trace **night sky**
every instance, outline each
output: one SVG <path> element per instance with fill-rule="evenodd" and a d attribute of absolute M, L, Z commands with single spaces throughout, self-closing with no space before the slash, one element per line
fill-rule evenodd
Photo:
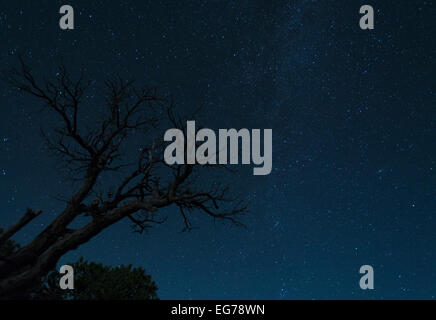
<path fill-rule="evenodd" d="M 180 111 L 187 112 L 201 105 L 203 111 L 196 119 L 208 128 L 273 128 L 273 170 L 269 176 L 252 176 L 252 166 L 236 166 L 237 173 L 216 178 L 232 185 L 236 195 L 250 202 L 248 215 L 242 219 L 248 229 L 221 224 L 199 214 L 191 220 L 198 229 L 182 233 L 183 221 L 175 208 L 168 208 L 162 213 L 169 221 L 142 235 L 132 233 L 128 221 L 118 223 L 75 251 L 62 258 L 61 263 L 74 261 L 80 257 L 110 265 L 131 264 L 144 267 L 159 286 L 158 296 L 163 299 L 416 299 L 434 299 L 436 294 L 436 103 L 436 9 L 433 1 L 273 1 L 257 0 L 235 1 L 16 1 L 0 0 L 0 63 L 2 70 L 16 65 L 19 52 L 39 76 L 51 76 L 61 58 L 71 71 L 85 69 L 87 76 L 95 81 L 95 89 L 87 91 L 86 102 L 89 113 L 103 96 L 100 86 L 106 77 L 118 74 L 158 88 L 160 92 L 171 95 Z M 18 220 L 28 207 L 44 210 L 44 214 L 15 237 L 21 244 L 29 241 L 62 210 L 64 203 L 57 197 L 67 197 L 73 190 L 70 183 L 56 168 L 57 161 L 47 151 L 38 130 L 55 120 L 42 111 L 39 102 L 18 92 L 2 81 L 0 88 L 0 225 L 5 227 Z M 75 11 L 75 30 L 63 31 L 59 28 L 59 7 L 64 4 L 71 4 Z M 375 9 L 375 30 L 359 29 L 359 7 L 370 3 Z M 359 268 L 365 264 L 373 265 L 375 275 L 375 290 L 361 290 Z"/>

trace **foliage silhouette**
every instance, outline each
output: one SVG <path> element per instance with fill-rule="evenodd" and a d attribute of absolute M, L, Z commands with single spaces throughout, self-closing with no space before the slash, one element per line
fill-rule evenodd
<path fill-rule="evenodd" d="M 104 266 L 104 264 L 86 261 L 82 259 L 70 265 L 74 268 L 74 290 L 62 290 L 59 286 L 60 275 L 57 270 L 53 270 L 46 276 L 42 280 L 39 286 L 32 291 L 31 295 L 31 299 L 46 300 L 53 300 L 57 299 L 66 300 L 151 300 L 157 299 L 157 286 L 150 276 L 146 274 L 144 269 L 140 268 L 133 268 L 132 265 L 126 266 L 122 265 L 117 267 Z"/>
<path fill-rule="evenodd" d="M 132 265 L 127 266 L 121 265 L 117 267 L 105 266 L 101 263 L 89 262 L 81 258 L 77 262 L 67 264 L 73 267 L 74 273 L 74 290 L 62 290 L 59 285 L 60 280 L 62 275 L 55 269 L 51 270 L 48 274 L 37 281 L 31 288 L 16 295 L 14 299 L 31 300 L 153 300 L 158 299 L 157 292 L 157 285 L 145 271 L 143 268 L 133 268 Z M 0 249 L 0 257 L 4 258 L 21 248 L 19 244 L 12 240 L 8 240 Z"/>

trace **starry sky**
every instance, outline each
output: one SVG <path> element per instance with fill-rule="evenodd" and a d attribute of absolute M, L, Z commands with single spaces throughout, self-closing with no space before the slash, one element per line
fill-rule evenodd
<path fill-rule="evenodd" d="M 431 1 L 288 0 L 196 1 L 12 1 L 0 0 L 0 65 L 3 70 L 16 64 L 15 56 L 20 52 L 38 75 L 52 75 L 60 59 L 73 71 L 83 68 L 96 85 L 85 95 L 89 111 L 102 95 L 100 85 L 105 78 L 118 74 L 158 88 L 161 93 L 171 94 L 179 110 L 188 111 L 201 105 L 204 111 L 196 119 L 209 128 L 273 128 L 273 170 L 269 176 L 252 176 L 252 166 L 238 166 L 235 174 L 215 178 L 232 183 L 236 195 L 250 202 L 249 213 L 243 220 L 247 229 L 216 223 L 203 216 L 193 216 L 194 231 L 182 233 L 182 219 L 173 207 L 163 211 L 169 221 L 142 235 L 131 233 L 128 221 L 117 224 L 62 259 L 61 264 L 81 257 L 111 265 L 128 264 L 144 267 L 158 284 L 160 298 L 168 299 L 434 299 L 436 294 L 436 138 L 436 80 L 435 4 Z M 39 104 L 2 82 L 0 88 L 0 226 L 7 226 L 18 220 L 27 207 L 44 210 L 44 214 L 14 238 L 21 243 L 29 242 L 64 206 L 58 197 L 66 197 L 73 191 L 70 183 L 56 168 L 57 163 L 44 146 L 39 130 L 55 121 L 42 111 Z M 58 26 L 60 5 L 71 4 L 75 11 L 75 30 L 63 31 Z M 375 30 L 359 29 L 359 7 L 370 3 L 375 9 Z M 361 290 L 359 268 L 366 263 L 374 267 L 376 290 Z"/>

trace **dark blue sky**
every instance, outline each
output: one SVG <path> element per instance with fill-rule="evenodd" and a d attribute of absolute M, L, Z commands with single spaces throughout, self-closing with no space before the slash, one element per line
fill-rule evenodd
<path fill-rule="evenodd" d="M 244 219 L 247 230 L 215 223 L 206 217 L 195 216 L 192 223 L 200 228 L 181 234 L 182 221 L 175 208 L 167 209 L 168 222 L 152 229 L 145 235 L 131 234 L 128 222 L 119 223 L 64 258 L 61 263 L 82 257 L 112 265 L 131 264 L 144 267 L 158 284 L 160 298 L 243 299 L 436 298 L 436 222 L 434 216 L 436 208 L 436 80 L 435 6 L 432 1 L 262 1 L 69 1 L 75 10 L 75 31 L 61 31 L 58 25 L 60 1 L 8 1 L 0 0 L 0 65 L 5 69 L 16 63 L 14 56 L 20 52 L 39 75 L 51 75 L 61 57 L 72 71 L 85 68 L 89 77 L 96 80 L 96 89 L 88 92 L 87 101 L 89 111 L 102 94 L 98 86 L 107 77 L 117 73 L 157 87 L 163 92 L 171 94 L 180 110 L 189 111 L 203 104 L 203 112 L 198 119 L 209 128 L 273 128 L 273 172 L 268 176 L 253 176 L 251 166 L 239 166 L 236 174 L 222 177 L 223 182 L 232 182 L 238 196 L 251 202 L 249 213 Z M 44 210 L 44 214 L 15 238 L 22 243 L 28 241 L 63 208 L 55 196 L 66 196 L 73 191 L 64 176 L 54 169 L 56 162 L 46 151 L 38 130 L 52 119 L 44 114 L 35 100 L 21 96 L 4 82 L 0 87 L 0 226 L 6 226 L 19 219 L 27 207 Z M 359 287 L 359 267 L 364 264 L 373 265 L 375 273 L 375 291 L 362 291 Z M 359 28 L 359 7 L 370 3 L 376 11 L 374 31 L 364 31 Z"/>

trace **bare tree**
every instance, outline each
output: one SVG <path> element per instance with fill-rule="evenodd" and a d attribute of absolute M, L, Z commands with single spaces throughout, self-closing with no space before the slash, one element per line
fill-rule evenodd
<path fill-rule="evenodd" d="M 165 221 L 159 214 L 159 209 L 173 205 L 182 217 L 185 229 L 191 228 L 189 212 L 198 211 L 217 219 L 221 219 L 239 226 L 243 225 L 238 218 L 247 208 L 242 202 L 228 198 L 228 189 L 212 182 L 209 188 L 205 186 L 205 180 L 200 178 L 205 166 L 189 165 L 167 166 L 163 160 L 163 136 L 155 136 L 159 125 L 163 118 L 177 128 L 183 127 L 183 122 L 174 115 L 172 103 L 156 94 L 155 90 L 137 87 L 133 82 L 120 79 L 106 81 L 108 92 L 105 102 L 105 114 L 88 130 L 82 122 L 89 110 L 83 109 L 83 99 L 85 91 L 91 84 L 84 81 L 83 74 L 74 81 L 62 65 L 53 79 L 41 81 L 36 79 L 29 67 L 19 58 L 19 67 L 8 72 L 8 80 L 22 92 L 35 97 L 44 103 L 45 108 L 59 117 L 61 125 L 44 134 L 48 147 L 65 161 L 66 167 L 74 172 L 75 177 L 80 177 L 77 189 L 68 200 L 62 212 L 29 243 L 12 254 L 0 258 L 0 298 L 13 297 L 14 293 L 29 289 L 35 281 L 49 272 L 66 252 L 75 249 L 107 228 L 123 219 L 130 219 L 136 232 L 141 232 L 156 223 L 161 223 Z M 28 209 L 17 224 L 0 233 L 0 246 L 41 214 L 41 210 Z M 135 162 L 127 162 L 126 153 L 122 151 L 130 137 L 146 132 L 143 138 L 148 142 L 137 151 Z M 98 182 L 101 177 L 115 172 L 121 174 L 120 178 L 104 192 L 99 189 Z M 70 228 L 72 221 L 87 215 L 90 221 L 79 228 Z"/>

